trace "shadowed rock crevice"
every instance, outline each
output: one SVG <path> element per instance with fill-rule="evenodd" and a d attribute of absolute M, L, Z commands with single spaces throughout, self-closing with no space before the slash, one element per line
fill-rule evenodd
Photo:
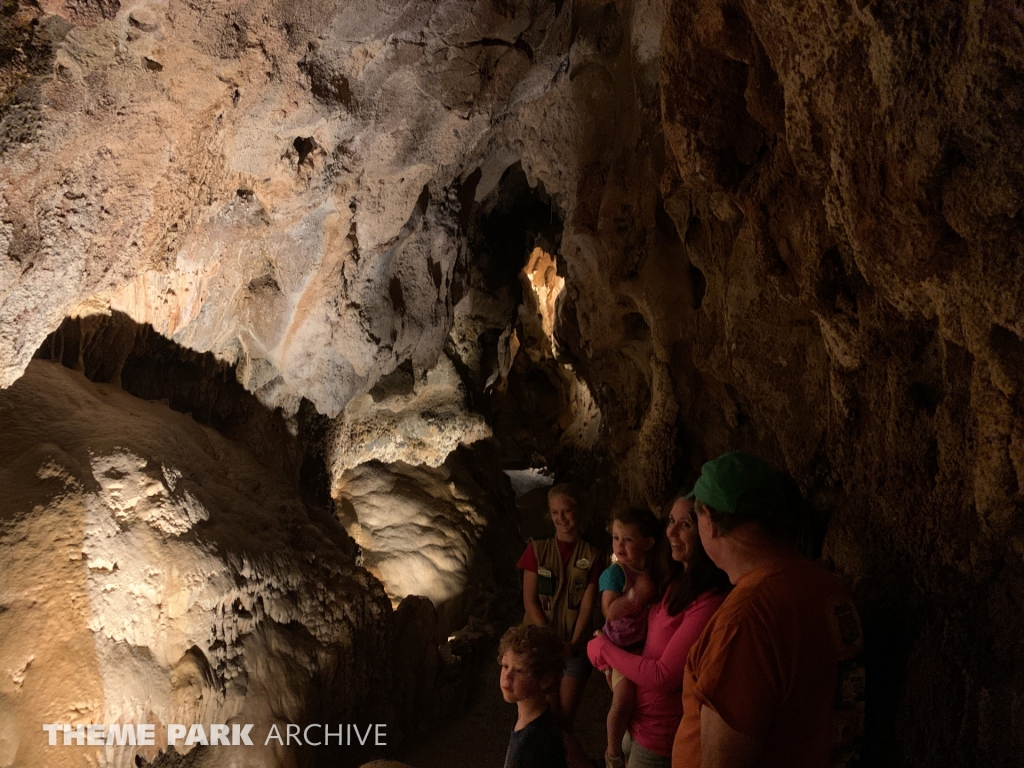
<path fill-rule="evenodd" d="M 96 315 L 79 319 L 66 319 L 58 330 L 51 334 L 36 353 L 36 358 L 58 361 L 68 368 L 82 372 L 90 381 L 117 385 L 128 393 L 144 400 L 165 402 L 172 410 L 190 415 L 197 421 L 244 445 L 263 463 L 286 476 L 297 486 L 304 459 L 303 443 L 316 446 L 316 439 L 297 438 L 293 431 L 307 420 L 299 418 L 289 424 L 280 412 L 268 409 L 238 383 L 233 366 L 219 361 L 210 353 L 199 353 L 183 348 L 155 332 L 150 326 L 138 325 L 123 313 L 115 312 L 108 316 Z"/>
<path fill-rule="evenodd" d="M 571 379 L 556 360 L 549 336 L 553 329 L 543 330 L 537 295 L 527 272 L 539 251 L 550 255 L 541 269 L 546 273 L 538 277 L 538 287 L 557 280 L 557 263 L 563 223 L 557 207 L 541 185 L 531 185 L 519 162 L 506 169 L 493 193 L 474 206 L 464 280 L 469 289 L 463 304 L 455 307 L 467 329 L 474 329 L 477 338 L 460 339 L 458 325 L 449 348 L 458 356 L 463 346 L 472 350 L 469 354 L 457 358 L 470 386 L 470 401 L 480 408 L 492 426 L 501 447 L 503 464 L 508 467 L 541 466 L 553 461 L 561 430 L 557 424 L 569 408 L 569 383 Z M 550 295 L 553 303 L 558 290 Z"/>

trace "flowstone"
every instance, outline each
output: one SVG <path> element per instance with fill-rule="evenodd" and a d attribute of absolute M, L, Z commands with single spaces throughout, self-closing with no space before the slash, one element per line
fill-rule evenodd
<path fill-rule="evenodd" d="M 250 723 L 261 734 L 274 724 L 317 722 L 389 722 L 392 611 L 378 582 L 354 564 L 354 548 L 340 527 L 314 523 L 293 490 L 233 443 L 162 405 L 138 400 L 109 385 L 97 385 L 55 363 L 35 361 L 20 380 L 0 394 L 4 439 L 0 445 L 0 560 L 0 658 L 6 660 L 0 682 L 0 765 L 100 766 L 134 768 L 136 754 L 151 761 L 165 744 L 164 725 Z M 48 746 L 43 723 L 152 723 L 159 733 L 155 747 Z M 194 765 L 294 766 L 294 752 L 272 745 L 210 748 Z"/>

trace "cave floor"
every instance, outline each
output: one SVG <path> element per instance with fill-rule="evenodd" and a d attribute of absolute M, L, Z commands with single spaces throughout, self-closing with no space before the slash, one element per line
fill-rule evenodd
<path fill-rule="evenodd" d="M 498 667 L 494 665 L 477 676 L 472 704 L 467 712 L 443 722 L 434 730 L 407 751 L 402 760 L 415 768 L 498 768 L 503 765 L 510 731 L 515 719 L 515 707 L 503 701 L 498 684 Z M 589 679 L 576 720 L 576 733 L 588 755 L 594 759 L 603 755 L 605 743 L 605 717 L 612 697 L 602 674 L 594 672 Z"/>

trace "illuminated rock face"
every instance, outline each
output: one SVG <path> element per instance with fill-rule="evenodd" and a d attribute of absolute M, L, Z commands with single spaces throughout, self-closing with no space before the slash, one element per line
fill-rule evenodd
<path fill-rule="evenodd" d="M 371 461 L 438 467 L 461 444 L 469 444 L 491 437 L 491 431 L 482 416 L 468 411 L 465 400 L 465 389 L 451 361 L 443 355 L 431 370 L 418 375 L 412 370 L 398 369 L 372 391 L 351 401 L 343 414 L 333 424 L 328 460 L 332 481 L 332 496 L 337 496 L 345 472 Z"/>
<path fill-rule="evenodd" d="M 292 489 L 216 433 L 163 406 L 140 401 L 111 386 L 95 385 L 55 363 L 33 362 L 23 377 L 0 396 L 4 435 L 0 451 L 0 493 L 4 500 L 0 529 L 0 633 L 0 765 L 133 766 L 135 752 L 153 760 L 156 747 L 46 747 L 43 723 L 251 723 L 263 734 L 271 722 L 386 722 L 389 704 L 391 610 L 377 581 L 353 564 L 354 548 L 340 527 L 313 523 Z M 216 747 L 198 765 L 292 766 L 295 755 L 270 747 Z"/>
<path fill-rule="evenodd" d="M 545 297 L 541 331 L 554 309 L 554 348 L 585 382 L 579 442 L 607 460 L 597 490 L 629 502 L 659 502 L 708 458 L 737 446 L 756 451 L 789 470 L 817 503 L 835 513 L 825 553 L 856 582 L 870 645 L 869 715 L 875 765 L 1014 764 L 1024 749 L 1021 707 L 1021 490 L 1024 486 L 1024 289 L 1021 172 L 1022 35 L 1019 8 L 1008 0 L 976 4 L 673 0 L 624 3 L 366 2 L 48 3 L 34 33 L 24 8 L 11 18 L 18 103 L 5 111 L 0 139 L 0 384 L 16 380 L 39 342 L 67 314 L 114 306 L 187 345 L 238 362 L 241 381 L 266 402 L 294 410 L 301 396 L 335 417 L 335 493 L 383 575 L 405 553 L 416 559 L 417 526 L 454 551 L 430 562 L 423 588 L 442 601 L 473 556 L 479 515 L 459 520 L 451 497 L 402 503 L 403 517 L 382 503 L 399 465 L 382 471 L 365 461 L 436 463 L 460 436 L 480 433 L 452 387 L 438 400 L 392 389 L 407 360 L 414 377 L 434 368 L 446 343 L 483 386 L 513 370 L 511 354 L 488 369 L 479 339 L 514 324 L 515 303 L 466 288 L 476 254 L 465 233 L 508 168 L 518 162 L 531 185 L 544 189 L 563 223 L 556 256 L 564 286 L 553 308 Z M 435 432 L 419 410 L 429 399 L 458 427 Z M 424 487 L 439 487 L 432 470 L 417 466 Z M 371 442 L 392 429 L 406 445 Z M 378 546 L 392 525 L 402 544 Z M 384 376 L 385 398 L 369 394 Z"/>
<path fill-rule="evenodd" d="M 240 380 L 267 403 L 294 410 L 303 395 L 330 416 L 405 359 L 421 370 L 433 367 L 450 326 L 453 267 L 464 244 L 458 222 L 461 188 L 460 174 L 484 163 L 482 192 L 512 160 L 492 139 L 561 72 L 570 20 L 551 3 L 537 6 L 457 0 L 450 2 L 314 2 L 221 0 L 204 4 L 131 2 L 109 4 L 107 18 L 82 18 L 75 3 L 48 2 L 38 27 L 29 26 L 30 10 L 20 10 L 12 44 L 35 52 L 38 77 L 28 80 L 0 129 L 6 151 L 0 166 L 0 288 L 0 386 L 15 380 L 38 345 L 66 314 L 93 312 L 110 305 L 189 347 L 238 363 Z"/>
<path fill-rule="evenodd" d="M 455 488 L 449 473 L 424 468 L 367 464 L 347 473 L 339 499 L 343 506 L 351 505 L 355 519 L 345 526 L 363 552 L 363 563 L 379 578 L 395 601 L 410 595 L 425 596 L 445 612 L 461 615 L 462 623 L 445 618 L 443 631 L 453 631 L 461 627 L 467 617 L 460 603 L 472 603 L 467 592 L 486 589 L 486 579 L 481 578 L 489 569 L 476 546 L 487 521 L 480 511 L 478 502 Z"/>
<path fill-rule="evenodd" d="M 362 562 L 381 582 L 395 603 L 410 595 L 426 596 L 437 608 L 440 636 L 462 629 L 471 615 L 482 620 L 505 619 L 495 611 L 519 607 L 519 577 L 513 566 L 522 548 L 505 476 L 480 459 L 480 447 L 475 453 L 463 450 L 453 454 L 439 467 L 413 466 L 400 462 L 385 465 L 372 461 L 344 473 L 339 480 L 337 498 L 340 518 L 362 553 Z M 495 474 L 504 487 L 496 487 Z"/>

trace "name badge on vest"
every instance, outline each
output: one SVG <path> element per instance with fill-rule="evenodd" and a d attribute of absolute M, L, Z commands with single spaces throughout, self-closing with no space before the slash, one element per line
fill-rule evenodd
<path fill-rule="evenodd" d="M 588 570 L 592 564 L 590 560 L 586 558 L 581 558 L 576 561 L 575 566 L 577 569 L 584 570 Z"/>
<path fill-rule="evenodd" d="M 537 573 L 538 579 L 538 594 L 544 596 L 553 596 L 555 593 L 555 582 L 552 571 L 542 567 L 538 567 Z"/>

